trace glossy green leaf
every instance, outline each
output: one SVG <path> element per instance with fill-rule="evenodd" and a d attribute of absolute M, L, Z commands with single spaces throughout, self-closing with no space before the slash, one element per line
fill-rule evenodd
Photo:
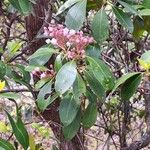
<path fill-rule="evenodd" d="M 35 68 L 39 67 L 41 71 L 46 71 L 48 69 L 46 67 L 38 65 L 30 65 L 26 66 L 24 70 L 30 72 L 32 72 Z"/>
<path fill-rule="evenodd" d="M 75 62 L 71 61 L 72 62 L 69 62 L 62 66 L 58 73 L 57 73 L 56 77 L 55 86 L 55 90 L 60 94 L 64 94 L 73 84 L 75 80 L 77 75 L 77 71 Z"/>
<path fill-rule="evenodd" d="M 6 72 L 6 68 L 5 64 L 1 61 L 0 62 L 0 80 L 3 79 L 4 75 L 5 77 Z"/>
<path fill-rule="evenodd" d="M 117 1 L 128 11 L 135 15 L 138 15 L 138 11 L 133 7 L 132 6 L 132 5 L 120 0 Z"/>
<path fill-rule="evenodd" d="M 30 150 L 36 150 L 36 145 L 35 141 L 34 136 L 30 134 L 29 137 L 29 142 Z"/>
<path fill-rule="evenodd" d="M 98 11 L 93 20 L 92 25 L 92 29 L 93 35 L 95 39 L 98 43 L 101 43 L 106 40 L 109 36 L 109 23 L 106 13 L 103 9 L 102 9 Z"/>
<path fill-rule="evenodd" d="M 73 94 L 76 101 L 79 102 L 80 105 L 80 98 L 82 95 L 83 94 L 86 92 L 86 87 L 84 82 L 81 76 L 79 75 L 81 74 L 78 74 L 76 79 L 73 85 Z"/>
<path fill-rule="evenodd" d="M 126 81 L 132 77 L 133 77 L 140 74 L 139 72 L 132 72 L 134 73 L 129 73 L 125 75 L 124 75 L 116 81 L 115 85 L 112 91 L 113 92 L 121 85 L 125 83 Z"/>
<path fill-rule="evenodd" d="M 144 31 L 146 30 L 144 26 L 144 20 L 139 17 L 135 17 L 133 24 L 134 24 L 134 29 L 133 34 L 134 38 L 139 39 L 143 36 Z"/>
<path fill-rule="evenodd" d="M 74 96 L 66 96 L 66 98 L 65 96 L 63 100 L 62 98 L 59 109 L 59 113 L 60 119 L 64 126 L 67 126 L 72 123 L 72 122 L 75 118 L 79 109 L 79 106 L 73 97 Z"/>
<path fill-rule="evenodd" d="M 140 15 L 143 16 L 150 16 L 150 9 L 143 9 L 139 11 Z"/>
<path fill-rule="evenodd" d="M 86 96 L 89 102 L 93 103 L 94 101 L 96 104 L 97 100 L 97 97 L 92 91 L 89 86 L 88 88 L 87 86 Z"/>
<path fill-rule="evenodd" d="M 96 96 L 100 99 L 104 99 L 105 97 L 105 90 L 101 83 L 99 82 L 91 71 L 86 71 L 85 74 L 85 76 L 90 88 L 93 92 L 95 95 L 98 95 Z"/>
<path fill-rule="evenodd" d="M 130 16 L 129 16 L 124 12 L 120 9 L 116 7 L 113 7 L 113 12 L 114 12 L 117 19 L 122 26 L 129 30 L 129 32 L 131 32 L 132 33 L 134 29 L 133 22 L 131 20 Z"/>
<path fill-rule="evenodd" d="M 19 71 L 22 77 L 21 81 L 22 80 L 26 82 L 26 83 L 30 83 L 30 78 L 31 80 L 30 75 L 30 73 L 26 71 L 24 66 L 22 65 L 17 64 L 16 67 Z"/>
<path fill-rule="evenodd" d="M 38 106 L 41 111 L 44 111 L 48 105 L 49 105 L 51 100 L 51 96 L 50 95 L 52 91 L 51 90 L 52 86 L 52 82 L 50 81 L 48 82 L 41 88 L 39 93 L 37 97 L 37 102 Z"/>
<path fill-rule="evenodd" d="M 86 16 L 86 8 L 87 0 L 81 0 L 81 1 L 77 3 L 72 7 L 70 8 L 66 16 L 66 18 L 65 22 L 66 26 L 70 29 L 79 30 L 82 26 L 85 20 Z"/>
<path fill-rule="evenodd" d="M 42 88 L 49 80 L 50 82 L 50 79 L 48 78 L 44 78 L 40 79 L 35 85 L 35 88 L 38 89 Z"/>
<path fill-rule="evenodd" d="M 52 91 L 51 92 L 52 82 L 50 81 L 44 85 L 40 90 L 39 94 L 38 95 L 38 99 L 43 98 L 48 94 L 50 94 Z"/>
<path fill-rule="evenodd" d="M 0 149 L 3 148 L 1 149 L 8 150 L 15 150 L 15 149 L 11 143 L 3 139 L 0 139 Z"/>
<path fill-rule="evenodd" d="M 9 2 L 10 2 L 12 6 L 25 15 L 28 15 L 31 11 L 32 7 L 31 2 L 30 0 L 9 0 Z"/>
<path fill-rule="evenodd" d="M 29 138 L 27 130 L 26 130 L 24 125 L 20 117 L 21 116 L 17 116 L 17 122 L 14 121 L 14 120 L 8 112 L 6 110 L 6 113 L 10 122 L 13 132 L 16 138 L 23 147 L 25 150 L 27 150 L 29 146 Z"/>
<path fill-rule="evenodd" d="M 52 150 L 60 150 L 54 145 L 52 145 Z"/>
<path fill-rule="evenodd" d="M 91 69 L 92 70 L 94 75 L 96 78 L 103 86 L 106 90 L 110 90 L 114 87 L 115 79 L 111 71 L 107 65 L 101 60 L 96 58 L 88 57 L 87 58 L 88 62 L 90 63 L 89 65 Z"/>
<path fill-rule="evenodd" d="M 105 2 L 104 0 L 93 0 L 95 1 L 91 0 L 88 0 L 87 5 L 87 9 L 90 10 L 96 10 L 101 8 Z"/>
<path fill-rule="evenodd" d="M 80 1 L 82 0 L 67 0 L 59 9 L 56 15 L 58 15 L 65 11 L 67 9 L 75 4 Z"/>
<path fill-rule="evenodd" d="M 147 16 L 143 16 L 144 22 L 144 28 L 148 33 L 149 35 L 150 33 L 150 14 Z M 149 8 L 149 10 L 150 10 L 150 9 Z"/>
<path fill-rule="evenodd" d="M 142 5 L 146 8 L 150 9 L 150 0 L 143 0 L 143 1 Z"/>
<path fill-rule="evenodd" d="M 15 8 L 21 12 L 21 10 L 18 0 L 8 0 L 14 8 Z"/>
<path fill-rule="evenodd" d="M 91 57 L 100 58 L 101 49 L 100 48 L 98 45 L 94 45 L 94 46 L 91 45 L 87 47 L 86 51 L 86 55 Z"/>
<path fill-rule="evenodd" d="M 7 46 L 9 53 L 14 54 L 20 49 L 23 43 L 24 42 L 18 41 L 13 41 L 15 40 L 8 42 Z"/>
<path fill-rule="evenodd" d="M 63 127 L 63 128 L 62 131 L 63 129 L 63 134 L 66 140 L 71 140 L 77 133 L 80 127 L 81 119 L 81 112 L 80 109 L 76 116 L 74 120 L 73 119 L 72 123 L 67 126 Z"/>
<path fill-rule="evenodd" d="M 149 64 L 150 64 L 150 51 L 146 51 L 146 52 L 142 54 L 140 59 L 141 59 L 145 62 Z"/>
<path fill-rule="evenodd" d="M 31 2 L 28 0 L 18 0 L 21 10 L 25 16 L 26 15 L 29 14 L 31 11 Z"/>
<path fill-rule="evenodd" d="M 49 98 L 44 99 L 46 98 L 41 98 L 37 99 L 37 103 L 38 107 L 40 110 L 41 111 L 43 112 L 46 108 L 58 98 L 58 94 L 57 93 L 53 94 L 54 95 L 47 97 Z"/>
<path fill-rule="evenodd" d="M 57 52 L 58 51 L 48 47 L 43 47 L 43 48 L 38 49 L 35 53 L 28 58 L 30 65 L 43 65 L 49 60 L 52 55 L 53 54 Z"/>
<path fill-rule="evenodd" d="M 54 67 L 56 72 L 58 72 L 62 66 L 62 55 L 60 54 L 56 57 Z"/>
<path fill-rule="evenodd" d="M 83 115 L 82 123 L 84 128 L 89 128 L 93 126 L 96 121 L 97 117 L 97 112 L 98 114 L 97 107 L 96 103 L 89 103 L 89 104 L 85 111 Z"/>
<path fill-rule="evenodd" d="M 0 98 L 2 98 L 15 99 L 15 100 L 21 97 L 16 93 L 12 92 L 7 92 L 9 93 L 0 93 Z"/>
<path fill-rule="evenodd" d="M 7 126 L 5 122 L 0 121 L 0 133 L 6 133 L 8 131 Z"/>
<path fill-rule="evenodd" d="M 125 82 L 122 86 L 121 89 L 121 96 L 122 100 L 124 100 L 125 101 L 130 99 L 136 91 L 138 87 L 139 83 L 140 84 L 142 76 L 141 74 L 137 74 L 131 77 L 127 80 Z"/>

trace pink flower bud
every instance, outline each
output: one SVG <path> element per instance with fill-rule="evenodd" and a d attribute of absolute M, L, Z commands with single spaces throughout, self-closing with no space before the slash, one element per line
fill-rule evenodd
<path fill-rule="evenodd" d="M 51 33 L 53 31 L 53 27 L 49 26 L 48 29 Z"/>
<path fill-rule="evenodd" d="M 36 71 L 34 69 L 32 72 L 33 75 L 36 75 Z"/>
<path fill-rule="evenodd" d="M 69 29 L 65 28 L 63 30 L 63 35 L 66 36 L 68 35 L 69 31 Z"/>
<path fill-rule="evenodd" d="M 50 39 L 46 39 L 45 43 L 46 42 L 48 44 L 52 43 L 51 42 L 51 40 Z"/>
<path fill-rule="evenodd" d="M 83 54 L 85 53 L 85 50 L 82 50 L 80 51 L 82 55 Z"/>
<path fill-rule="evenodd" d="M 58 44 L 56 39 L 54 38 L 52 38 L 51 43 L 51 44 L 55 45 L 54 46 Z"/>
<path fill-rule="evenodd" d="M 78 39 L 76 39 L 76 43 L 80 43 L 80 40 Z"/>
<path fill-rule="evenodd" d="M 70 47 L 71 45 L 70 41 L 69 43 L 68 41 L 66 44 L 67 47 Z"/>
<path fill-rule="evenodd" d="M 75 30 L 71 29 L 69 32 L 70 35 L 73 35 L 77 32 Z"/>
<path fill-rule="evenodd" d="M 49 34 L 50 37 L 53 37 L 54 35 L 53 31 L 52 33 Z"/>
<path fill-rule="evenodd" d="M 46 77 L 46 73 L 44 71 L 40 76 L 41 79 Z"/>
<path fill-rule="evenodd" d="M 87 43 L 88 41 L 87 37 L 86 39 L 85 37 L 83 40 L 84 43 Z"/>
<path fill-rule="evenodd" d="M 40 68 L 39 67 L 35 67 L 34 71 L 37 72 L 41 71 L 40 70 Z"/>
<path fill-rule="evenodd" d="M 44 32 L 45 37 L 46 36 L 50 35 L 49 34 L 49 33 L 46 29 Z"/>
<path fill-rule="evenodd" d="M 51 21 L 51 24 L 55 24 L 55 20 L 53 18 Z"/>
<path fill-rule="evenodd" d="M 89 38 L 89 43 L 93 43 L 94 42 L 94 38 L 92 37 Z"/>

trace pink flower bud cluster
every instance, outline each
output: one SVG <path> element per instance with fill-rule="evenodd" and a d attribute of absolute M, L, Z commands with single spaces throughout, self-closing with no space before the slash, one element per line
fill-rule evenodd
<path fill-rule="evenodd" d="M 56 74 L 54 70 L 53 65 L 50 65 L 50 69 L 49 69 L 45 71 L 40 70 L 39 66 L 38 68 L 37 66 L 32 72 L 32 74 L 36 76 L 41 79 L 46 78 L 53 78 L 55 75 Z"/>
<path fill-rule="evenodd" d="M 51 23 L 48 28 L 46 27 L 44 27 L 44 35 L 48 36 L 51 38 L 46 40 L 47 43 L 50 43 L 56 47 L 57 47 L 64 51 L 63 52 L 67 55 L 68 59 L 80 59 L 85 57 L 85 48 L 90 44 L 94 42 L 94 41 L 93 37 L 85 36 L 82 31 L 76 31 L 72 29 L 70 30 L 64 26 L 60 24 L 57 24 Z"/>

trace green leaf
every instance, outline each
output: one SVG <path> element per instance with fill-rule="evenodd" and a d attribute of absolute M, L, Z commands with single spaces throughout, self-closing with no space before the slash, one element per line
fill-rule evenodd
<path fill-rule="evenodd" d="M 143 1 L 142 5 L 146 8 L 150 9 L 150 0 L 143 0 Z"/>
<path fill-rule="evenodd" d="M 139 72 L 132 72 L 134 73 L 129 73 L 125 75 L 124 75 L 116 81 L 115 85 L 112 91 L 113 92 L 121 85 L 125 83 L 126 81 L 132 77 L 133 77 L 140 74 Z"/>
<path fill-rule="evenodd" d="M 133 36 L 137 39 L 138 39 L 143 36 L 144 30 L 145 32 L 144 24 L 144 20 L 139 17 L 135 17 L 134 21 L 133 24 L 134 22 L 134 27 Z"/>
<path fill-rule="evenodd" d="M 88 87 L 86 92 L 86 96 L 89 101 L 89 102 L 94 103 L 92 102 L 97 102 L 97 96 L 91 91 L 90 87 Z"/>
<path fill-rule="evenodd" d="M 14 8 L 15 8 L 21 12 L 21 10 L 18 0 L 8 0 Z"/>
<path fill-rule="evenodd" d="M 51 48 L 47 47 L 43 47 L 39 49 L 35 52 L 35 53 L 28 58 L 30 65 L 43 65 L 49 60 L 52 55 L 52 54 L 57 53 L 57 52 L 58 51 Z"/>
<path fill-rule="evenodd" d="M 17 122 L 14 121 L 10 114 L 6 111 L 6 113 L 10 122 L 11 126 L 13 130 L 13 132 L 16 138 L 23 147 L 25 150 L 27 150 L 29 146 L 29 138 L 27 130 L 26 130 L 24 125 L 20 117 L 21 116 L 17 116 Z"/>
<path fill-rule="evenodd" d="M 52 150 L 60 150 L 54 145 L 52 145 Z"/>
<path fill-rule="evenodd" d="M 56 58 L 54 66 L 56 72 L 58 72 L 62 66 L 62 54 L 59 54 Z"/>
<path fill-rule="evenodd" d="M 150 9 L 143 9 L 139 11 L 140 15 L 143 16 L 150 16 Z"/>
<path fill-rule="evenodd" d="M 93 46 L 91 45 L 87 47 L 86 51 L 86 55 L 92 57 L 99 58 L 100 56 L 101 50 L 98 45 Z"/>
<path fill-rule="evenodd" d="M 82 26 L 85 20 L 86 16 L 86 8 L 87 0 L 81 0 L 81 1 L 77 3 L 72 7 L 70 8 L 66 16 L 66 18 L 65 22 L 66 26 L 70 29 L 79 30 Z"/>
<path fill-rule="evenodd" d="M 98 110 L 97 112 L 97 107 L 96 103 L 89 103 L 89 104 L 85 111 L 83 115 L 82 123 L 84 128 L 89 128 L 93 126 L 96 121 L 97 117 L 97 114 Z"/>
<path fill-rule="evenodd" d="M 2 98 L 15 99 L 15 100 L 21 97 L 16 93 L 12 92 L 8 92 L 10 93 L 0 93 L 0 98 Z"/>
<path fill-rule="evenodd" d="M 79 106 L 75 100 L 74 100 L 73 96 L 66 96 L 66 98 L 65 96 L 63 100 L 61 100 L 61 101 L 59 109 L 59 113 L 60 119 L 64 126 L 68 126 L 75 118 L 79 109 L 80 104 Z"/>
<path fill-rule="evenodd" d="M 111 71 L 107 65 L 101 60 L 96 58 L 87 57 L 87 59 L 90 64 L 91 65 L 89 65 L 93 73 L 96 78 L 103 86 L 106 90 L 110 90 L 114 87 L 115 79 Z"/>
<path fill-rule="evenodd" d="M 145 63 L 150 64 L 150 51 L 146 51 L 146 52 L 142 54 L 140 59 L 142 59 Z"/>
<path fill-rule="evenodd" d="M 0 149 L 3 148 L 5 150 L 15 150 L 15 149 L 11 143 L 5 140 L 1 139 L 0 140 Z"/>
<path fill-rule="evenodd" d="M 30 66 L 26 66 L 24 70 L 30 72 L 32 72 L 35 68 L 40 67 L 38 68 L 42 71 L 46 71 L 48 69 L 46 67 L 38 65 L 28 65 Z"/>
<path fill-rule="evenodd" d="M 121 89 L 121 96 L 122 100 L 127 101 L 125 100 L 129 100 L 133 95 L 137 89 L 139 84 L 140 84 L 142 76 L 141 74 L 137 74 L 131 77 L 127 80 L 125 82 L 122 86 Z"/>
<path fill-rule="evenodd" d="M 58 10 L 57 14 L 55 15 L 59 15 L 60 14 L 70 7 L 77 3 L 78 2 L 82 0 L 67 0 Z"/>
<path fill-rule="evenodd" d="M 5 77 L 6 72 L 6 68 L 5 64 L 1 61 L 0 62 L 0 80 L 3 79 L 4 75 Z"/>
<path fill-rule="evenodd" d="M 24 66 L 22 65 L 17 64 L 16 67 L 18 70 L 19 68 L 19 71 L 22 77 L 22 80 L 26 82 L 26 83 L 30 83 L 30 78 L 31 80 L 30 75 L 30 73 L 26 71 Z"/>
<path fill-rule="evenodd" d="M 72 123 L 67 126 L 63 127 L 63 128 L 62 131 L 63 129 L 63 134 L 66 140 L 71 140 L 77 133 L 80 127 L 81 119 L 81 111 L 80 109 L 76 116 L 74 120 L 73 119 Z"/>
<path fill-rule="evenodd" d="M 144 22 L 144 28 L 148 33 L 149 35 L 150 33 L 150 27 L 149 29 L 150 25 L 150 14 L 147 16 L 143 16 Z M 149 10 L 150 10 L 150 9 L 149 8 Z"/>
<path fill-rule="evenodd" d="M 127 10 L 133 14 L 138 15 L 139 14 L 137 10 L 133 7 L 132 6 L 132 5 L 127 3 L 120 0 L 117 1 Z"/>
<path fill-rule="evenodd" d="M 37 103 L 38 107 L 42 112 L 52 103 L 58 98 L 58 94 L 57 93 L 53 94 L 53 95 L 48 97 L 47 99 L 41 98 L 37 99 Z"/>
<path fill-rule="evenodd" d="M 0 133 L 6 133 L 8 131 L 7 126 L 4 122 L 0 121 Z"/>
<path fill-rule="evenodd" d="M 102 9 L 98 11 L 93 20 L 92 25 L 92 29 L 93 35 L 95 39 L 98 43 L 101 43 L 105 41 L 109 36 L 109 23 L 106 13 L 106 12 Z"/>
<path fill-rule="evenodd" d="M 38 99 L 43 98 L 48 94 L 50 94 L 52 92 L 51 89 L 52 85 L 52 81 L 50 81 L 44 85 L 41 89 L 38 95 Z"/>
<path fill-rule="evenodd" d="M 7 46 L 9 53 L 15 54 L 21 47 L 23 43 L 24 42 L 16 41 L 11 41 L 9 42 L 8 42 Z"/>
<path fill-rule="evenodd" d="M 91 71 L 86 71 L 85 74 L 85 76 L 90 88 L 93 92 L 96 96 L 97 95 L 98 98 L 100 99 L 104 99 L 105 97 L 105 90 L 101 83 L 98 81 Z"/>
<path fill-rule="evenodd" d="M 132 33 L 134 29 L 133 22 L 131 20 L 130 16 L 129 16 L 120 9 L 116 7 L 113 7 L 113 12 L 115 13 L 116 17 L 121 25 L 127 29 L 130 30 L 128 31 Z"/>
<path fill-rule="evenodd" d="M 81 74 L 78 74 L 76 79 L 73 85 L 73 94 L 76 101 L 77 99 L 77 102 L 79 102 L 80 105 L 80 98 L 82 95 L 83 94 L 86 92 L 86 87 L 84 82 L 81 76 L 79 75 Z"/>
<path fill-rule="evenodd" d="M 30 0 L 9 0 L 9 2 L 10 2 L 12 6 L 25 15 L 28 15 L 31 11 L 32 7 L 31 2 Z"/>
<path fill-rule="evenodd" d="M 49 80 L 50 82 L 50 79 L 48 78 L 44 78 L 40 79 L 35 85 L 35 88 L 38 89 L 39 89 L 45 85 Z"/>
<path fill-rule="evenodd" d="M 30 134 L 29 137 L 29 142 L 30 150 L 36 150 L 36 144 L 34 138 L 34 136 Z"/>
<path fill-rule="evenodd" d="M 18 0 L 21 10 L 24 15 L 28 15 L 31 11 L 31 2 L 28 0 Z"/>
<path fill-rule="evenodd" d="M 56 77 L 55 86 L 55 90 L 60 94 L 64 94 L 73 84 L 75 80 L 77 75 L 77 71 L 75 62 L 71 61 L 72 62 L 69 62 L 62 66 L 58 73 L 57 73 Z"/>
<path fill-rule="evenodd" d="M 44 85 L 41 89 L 37 97 L 37 102 L 38 106 L 41 111 L 44 111 L 50 103 L 51 103 L 56 99 L 53 99 L 50 95 L 52 91 L 51 92 L 52 85 L 52 81 L 50 81 Z"/>

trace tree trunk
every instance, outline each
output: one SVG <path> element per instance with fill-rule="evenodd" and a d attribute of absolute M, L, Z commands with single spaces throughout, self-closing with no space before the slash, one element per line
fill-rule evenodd
<path fill-rule="evenodd" d="M 45 44 L 45 39 L 37 39 L 36 37 L 39 32 L 43 27 L 43 26 L 47 25 L 47 22 L 50 22 L 51 19 L 52 9 L 48 7 L 49 3 L 50 3 L 49 0 L 37 0 L 37 4 L 33 6 L 33 14 L 32 14 L 25 18 L 26 28 L 28 42 L 30 45 L 28 50 L 28 54 L 32 54 L 33 53 L 39 48 Z M 72 140 L 70 141 L 66 141 L 63 136 L 62 133 L 61 123 L 60 122 L 58 110 L 59 104 L 59 100 L 57 100 L 52 104 L 51 104 L 47 110 L 46 110 L 41 114 L 43 118 L 49 122 L 50 122 L 49 124 L 54 133 L 54 134 L 59 141 L 60 139 L 60 150 L 83 150 L 83 147 L 81 141 L 80 136 L 76 137 Z M 49 17 L 45 16 L 45 9 L 48 13 L 49 12 L 48 16 Z M 53 64 L 54 60 L 53 58 L 49 61 Z"/>

